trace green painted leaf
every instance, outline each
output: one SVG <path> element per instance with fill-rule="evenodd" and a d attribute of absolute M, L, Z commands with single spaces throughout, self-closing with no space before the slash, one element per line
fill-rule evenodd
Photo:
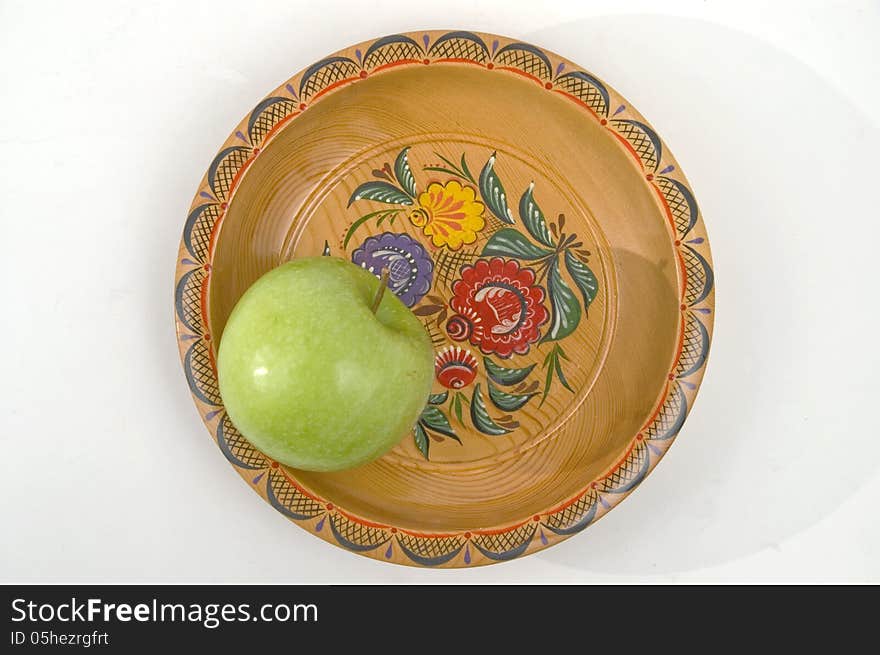
<path fill-rule="evenodd" d="M 549 268 L 547 288 L 551 303 L 551 319 L 549 328 L 541 342 L 563 339 L 574 331 L 579 323 L 581 316 L 581 309 L 579 301 L 561 276 L 558 258 L 553 258 Z"/>
<path fill-rule="evenodd" d="M 362 224 L 371 218 L 370 214 L 361 217 L 353 222 L 346 234 L 343 243 L 343 249 L 347 248 L 348 243 L 355 232 Z"/>
<path fill-rule="evenodd" d="M 494 170 L 496 158 L 496 153 L 493 153 L 479 175 L 479 184 L 481 195 L 491 212 L 503 222 L 514 225 L 515 221 L 507 204 L 507 199 L 505 191 L 501 182 Z"/>
<path fill-rule="evenodd" d="M 465 175 L 471 182 L 475 182 L 475 181 L 467 164 L 465 155 L 466 154 L 462 153 L 460 161 L 461 169 Z"/>
<path fill-rule="evenodd" d="M 545 384 L 540 405 L 543 405 L 549 393 L 551 387 L 553 374 L 554 370 L 554 366 L 551 360 L 555 360 L 555 351 L 552 350 L 545 359 L 544 366 L 547 370 L 545 381 Z"/>
<path fill-rule="evenodd" d="M 489 396 L 493 404 L 500 409 L 509 412 L 518 410 L 528 403 L 534 394 L 514 394 L 506 392 L 496 387 L 489 381 L 487 387 Z"/>
<path fill-rule="evenodd" d="M 556 357 L 554 363 L 554 367 L 557 375 L 561 382 L 564 387 L 573 393 L 574 391 L 567 381 L 561 367 L 561 362 L 559 357 Z"/>
<path fill-rule="evenodd" d="M 587 264 L 584 263 L 568 250 L 565 250 L 565 261 L 566 267 L 569 273 L 582 294 L 584 302 L 584 307 L 588 308 L 595 298 L 598 292 L 598 283 L 594 274 Z"/>
<path fill-rule="evenodd" d="M 429 440 L 427 435 L 421 425 L 417 423 L 414 428 L 413 435 L 415 444 L 418 449 L 427 460 L 429 457 Z"/>
<path fill-rule="evenodd" d="M 461 401 L 462 397 L 460 392 L 456 392 L 453 403 L 453 410 L 459 424 L 464 425 L 462 415 L 462 408 Z"/>
<path fill-rule="evenodd" d="M 423 411 L 418 421 L 426 428 L 452 438 L 458 440 L 457 436 L 444 413 L 435 406 L 429 404 Z"/>
<path fill-rule="evenodd" d="M 476 183 L 467 165 L 464 153 L 462 154 L 460 167 L 450 160 L 439 153 L 435 152 L 435 155 L 448 167 L 438 166 L 425 166 L 423 170 L 429 170 L 437 172 L 442 172 L 471 182 Z"/>
<path fill-rule="evenodd" d="M 526 191 L 521 197 L 519 207 L 520 217 L 529 233 L 540 243 L 551 248 L 555 245 L 552 236 L 547 227 L 546 221 L 542 211 L 533 198 L 534 182 L 532 182 Z"/>
<path fill-rule="evenodd" d="M 395 161 L 394 170 L 397 181 L 405 192 L 410 196 L 415 198 L 417 192 L 415 180 L 409 165 L 407 154 L 410 147 L 405 147 L 398 155 Z"/>
<path fill-rule="evenodd" d="M 502 435 L 510 432 L 511 430 L 502 427 L 495 423 L 489 415 L 484 402 L 481 391 L 479 382 L 474 389 L 470 410 L 471 418 L 476 428 L 483 433 L 492 436 Z"/>
<path fill-rule="evenodd" d="M 393 222 L 395 216 L 401 210 L 393 209 L 383 209 L 377 211 L 371 212 L 360 217 L 360 218 L 353 222 L 346 234 L 343 243 L 343 249 L 347 248 L 348 243 L 355 232 L 363 223 L 374 217 L 379 216 L 380 220 L 391 214 L 391 222 Z"/>
<path fill-rule="evenodd" d="M 483 248 L 482 256 L 493 255 L 508 257 L 513 257 L 526 260 L 536 260 L 552 255 L 553 251 L 536 246 L 521 233 L 513 228 L 504 228 L 494 233 Z"/>
<path fill-rule="evenodd" d="M 431 394 L 428 399 L 429 404 L 435 405 L 439 405 L 443 404 L 447 400 L 449 391 L 445 391 L 438 394 Z"/>
<path fill-rule="evenodd" d="M 349 200 L 348 207 L 357 200 L 364 199 L 373 200 L 389 204 L 413 205 L 413 199 L 400 189 L 387 182 L 381 181 L 371 181 L 362 184 L 356 188 Z"/>
<path fill-rule="evenodd" d="M 522 368 L 506 368 L 494 363 L 489 357 L 484 357 L 484 364 L 486 368 L 487 374 L 491 380 L 501 385 L 510 386 L 520 383 L 529 375 L 534 368 L 535 364 Z"/>

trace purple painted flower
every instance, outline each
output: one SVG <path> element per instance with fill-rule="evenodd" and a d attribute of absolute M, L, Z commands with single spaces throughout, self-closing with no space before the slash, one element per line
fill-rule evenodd
<path fill-rule="evenodd" d="M 411 307 L 418 303 L 431 288 L 434 265 L 429 255 L 421 244 L 407 234 L 386 232 L 380 235 L 367 238 L 352 254 L 352 261 L 378 276 L 383 268 L 389 269 L 389 289 L 397 295 L 406 306 Z"/>

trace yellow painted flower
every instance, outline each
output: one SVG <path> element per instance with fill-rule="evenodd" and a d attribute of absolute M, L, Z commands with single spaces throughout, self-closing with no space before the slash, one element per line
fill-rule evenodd
<path fill-rule="evenodd" d="M 484 204 L 476 199 L 476 194 L 473 188 L 461 185 L 458 181 L 452 180 L 443 185 L 439 183 L 431 183 L 426 190 L 418 196 L 419 207 L 410 211 L 409 218 L 413 225 L 422 229 L 425 235 L 430 236 L 434 246 L 445 246 L 452 250 L 457 250 L 465 244 L 474 243 L 478 232 L 486 225 L 483 216 Z"/>

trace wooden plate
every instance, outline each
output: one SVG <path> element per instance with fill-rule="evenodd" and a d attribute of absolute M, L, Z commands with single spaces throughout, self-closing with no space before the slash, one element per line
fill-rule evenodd
<path fill-rule="evenodd" d="M 621 501 L 659 461 L 682 426 L 702 377 L 712 329 L 714 295 L 710 251 L 699 210 L 679 165 L 646 120 L 604 82 L 565 59 L 537 47 L 493 35 L 464 32 L 422 32 L 390 36 L 343 50 L 303 70 L 259 102 L 234 130 L 208 168 L 186 221 L 178 259 L 175 304 L 180 353 L 195 403 L 223 453 L 253 489 L 298 525 L 330 542 L 379 560 L 430 567 L 472 566 L 506 560 L 540 550 L 584 529 Z M 393 290 L 421 317 L 437 349 L 435 392 L 414 432 L 381 460 L 351 471 L 320 474 L 287 469 L 261 454 L 242 437 L 225 415 L 215 376 L 213 353 L 237 298 L 263 273 L 293 257 L 323 253 L 344 257 L 375 271 L 388 266 Z"/>

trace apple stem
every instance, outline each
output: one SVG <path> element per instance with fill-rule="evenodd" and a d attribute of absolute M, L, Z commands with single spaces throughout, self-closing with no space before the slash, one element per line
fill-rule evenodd
<path fill-rule="evenodd" d="M 390 273 L 388 268 L 383 268 L 380 277 L 380 285 L 374 297 L 371 308 L 371 312 L 375 314 L 377 311 L 384 295 L 387 284 L 389 279 Z"/>

